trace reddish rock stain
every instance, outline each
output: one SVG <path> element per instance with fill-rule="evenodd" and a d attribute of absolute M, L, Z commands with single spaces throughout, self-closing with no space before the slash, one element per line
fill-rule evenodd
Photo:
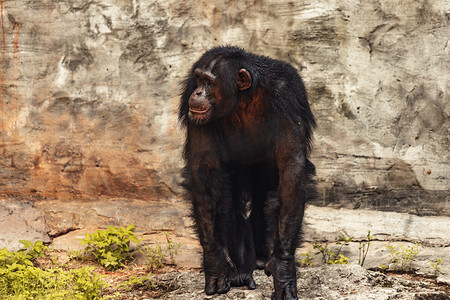
<path fill-rule="evenodd" d="M 20 61 L 19 60 L 19 49 L 18 45 L 19 41 L 19 25 L 16 23 L 14 23 L 14 37 L 13 60 L 13 72 L 11 78 L 11 82 L 13 82 L 18 75 L 18 69 Z M 19 133 L 18 114 L 18 100 L 19 96 L 18 85 L 17 83 L 15 86 L 14 84 L 13 99 L 14 121 L 13 125 L 14 129 L 14 137 L 18 139 Z"/>
<path fill-rule="evenodd" d="M 0 123 L 1 131 L 1 144 L 3 155 L 6 155 L 5 142 L 5 124 L 4 120 L 5 112 L 5 84 L 6 62 L 5 58 L 6 52 L 6 37 L 4 23 L 4 13 L 3 15 L 4 7 L 4 0 L 0 0 L 1 28 L 2 26 L 2 46 L 0 64 L 1 62 L 0 81 L 0 113 L 1 125 Z"/>

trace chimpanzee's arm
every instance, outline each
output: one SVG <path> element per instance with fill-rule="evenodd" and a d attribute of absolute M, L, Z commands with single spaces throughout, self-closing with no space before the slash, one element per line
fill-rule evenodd
<path fill-rule="evenodd" d="M 275 288 L 274 299 L 279 300 L 287 299 L 285 300 L 297 299 L 296 272 L 294 255 L 298 242 L 300 230 L 304 213 L 305 201 L 306 174 L 305 170 L 306 158 L 306 146 L 304 137 L 301 128 L 291 128 L 288 130 L 284 131 L 277 144 L 275 156 L 279 170 L 279 185 L 280 213 L 278 219 L 277 229 L 273 253 L 266 267 L 267 273 L 273 275 Z"/>
<path fill-rule="evenodd" d="M 220 152 L 211 141 L 212 137 L 207 130 L 200 128 L 190 130 L 187 165 L 190 171 L 190 190 L 193 206 L 193 214 L 201 244 L 203 248 L 203 261 L 206 280 L 205 285 L 205 290 L 206 294 L 224 293 L 228 291 L 230 287 L 230 282 L 226 279 L 226 275 L 235 268 L 226 248 L 226 232 L 221 232 L 227 228 L 221 223 L 227 219 L 228 210 L 232 208 L 229 189 L 230 182 L 228 175 L 221 169 L 220 162 Z"/>

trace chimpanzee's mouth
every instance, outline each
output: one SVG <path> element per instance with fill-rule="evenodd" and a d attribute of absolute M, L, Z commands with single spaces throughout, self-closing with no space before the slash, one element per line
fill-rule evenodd
<path fill-rule="evenodd" d="M 211 111 L 212 111 L 211 107 L 192 107 L 190 108 L 189 109 L 189 117 L 194 123 L 199 124 L 204 124 L 208 122 L 211 118 Z"/>
<path fill-rule="evenodd" d="M 207 108 L 189 108 L 189 111 L 194 114 L 204 114 L 208 112 L 209 111 L 209 107 L 205 107 Z"/>

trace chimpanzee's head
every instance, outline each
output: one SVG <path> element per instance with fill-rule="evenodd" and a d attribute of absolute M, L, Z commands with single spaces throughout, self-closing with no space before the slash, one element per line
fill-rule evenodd
<path fill-rule="evenodd" d="M 250 88 L 252 84 L 252 78 L 250 74 L 247 70 L 236 65 L 236 63 L 227 58 L 219 58 L 217 57 L 211 60 L 205 58 L 199 60 L 194 66 L 190 75 L 191 83 L 195 83 L 193 92 L 189 95 L 188 102 L 189 111 L 188 116 L 189 120 L 197 124 L 205 124 L 210 121 L 222 118 L 233 112 L 239 100 L 239 92 Z"/>

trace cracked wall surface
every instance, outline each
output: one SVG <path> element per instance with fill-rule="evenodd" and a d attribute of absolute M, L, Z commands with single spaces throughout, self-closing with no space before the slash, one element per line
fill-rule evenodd
<path fill-rule="evenodd" d="M 187 214 L 181 198 L 180 180 L 181 154 L 184 136 L 176 117 L 180 84 L 190 65 L 206 50 L 215 45 L 234 44 L 254 52 L 287 61 L 297 68 L 304 79 L 318 124 L 312 160 L 318 169 L 319 197 L 314 204 L 412 213 L 420 215 L 450 215 L 449 193 L 450 185 L 449 118 L 450 110 L 450 3 L 444 0 L 368 1 L 323 0 L 314 2 L 277 0 L 209 1 L 38 0 L 1 0 L 0 75 L 0 193 L 4 198 L 32 200 L 45 215 L 52 235 L 95 222 L 89 216 L 89 203 L 100 199 L 98 205 L 111 198 L 120 199 L 113 203 L 123 219 L 132 220 L 132 216 L 152 216 L 147 225 L 165 228 L 189 226 L 182 216 Z M 141 210 L 142 201 L 165 204 L 152 206 L 151 211 Z M 175 216 L 181 221 L 174 224 L 165 221 Z M 112 215 L 104 218 L 114 220 L 118 217 Z"/>

